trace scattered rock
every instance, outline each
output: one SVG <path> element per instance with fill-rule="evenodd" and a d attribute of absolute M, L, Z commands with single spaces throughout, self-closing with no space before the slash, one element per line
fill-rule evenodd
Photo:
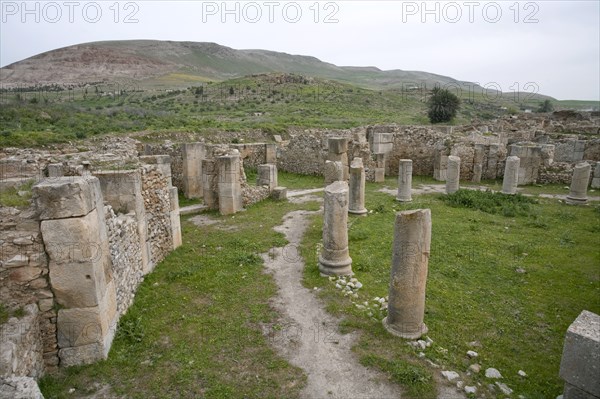
<path fill-rule="evenodd" d="M 426 342 L 422 340 L 418 340 L 417 343 L 417 344 L 420 348 L 424 350 L 427 346 L 427 343 Z"/>
<path fill-rule="evenodd" d="M 451 371 L 442 371 L 441 374 L 451 382 L 456 379 L 459 378 L 459 374 L 457 372 Z"/>
<path fill-rule="evenodd" d="M 457 381 L 456 386 L 458 390 L 459 388 L 459 390 L 463 388 L 464 386 L 464 381 Z"/>
<path fill-rule="evenodd" d="M 468 352 L 467 350 L 467 355 L 469 358 L 473 358 L 478 357 L 478 353 L 474 351 L 469 350 Z"/>
<path fill-rule="evenodd" d="M 513 391 L 513 390 L 509 388 L 506 384 L 498 382 L 496 382 L 496 384 L 505 395 L 511 395 Z"/>
<path fill-rule="evenodd" d="M 474 347 L 480 347 L 482 346 L 480 342 L 478 341 L 471 341 L 473 342 L 469 342 L 469 346 Z"/>
<path fill-rule="evenodd" d="M 526 371 L 525 373 L 523 370 L 519 370 L 518 373 L 519 376 L 523 377 L 527 377 Z"/>
<path fill-rule="evenodd" d="M 521 274 L 526 273 L 526 270 L 522 268 L 518 268 L 517 267 L 516 272 Z"/>
<path fill-rule="evenodd" d="M 498 379 L 502 378 L 502 376 L 500 372 L 497 369 L 493 368 L 487 368 L 485 372 L 485 376 L 488 378 Z"/>
<path fill-rule="evenodd" d="M 475 373 L 479 373 L 481 369 L 481 366 L 478 364 L 476 363 L 469 366 L 469 370 L 470 370 Z"/>
<path fill-rule="evenodd" d="M 477 390 L 478 389 L 474 386 L 465 386 L 464 389 L 465 393 L 470 394 L 476 394 Z"/>

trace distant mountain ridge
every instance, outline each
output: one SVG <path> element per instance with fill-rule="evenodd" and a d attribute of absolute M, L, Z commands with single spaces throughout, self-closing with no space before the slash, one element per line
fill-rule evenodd
<path fill-rule="evenodd" d="M 396 70 L 384 71 L 374 67 L 337 66 L 310 56 L 296 55 L 266 50 L 237 50 L 214 43 L 146 40 L 128 40 L 85 43 L 49 51 L 9 65 L 0 69 L 0 84 L 4 87 L 56 84 L 63 85 L 108 81 L 136 81 L 155 86 L 185 86 L 204 81 L 220 81 L 252 74 L 277 72 L 302 74 L 325 79 L 330 79 L 372 89 L 399 89 L 414 85 L 432 87 L 436 84 L 473 84 L 456 80 L 450 77 L 425 72 Z"/>

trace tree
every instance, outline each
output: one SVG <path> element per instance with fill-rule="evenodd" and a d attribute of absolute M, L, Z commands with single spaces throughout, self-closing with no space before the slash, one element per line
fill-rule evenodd
<path fill-rule="evenodd" d="M 457 96 L 446 89 L 442 89 L 437 87 L 432 90 L 432 95 L 428 101 L 428 116 L 431 123 L 449 122 L 455 117 L 460 106 L 460 100 Z"/>
<path fill-rule="evenodd" d="M 540 103 L 540 107 L 538 108 L 538 112 L 543 113 L 551 112 L 553 111 L 553 107 L 552 102 L 548 99 L 547 99 Z"/>

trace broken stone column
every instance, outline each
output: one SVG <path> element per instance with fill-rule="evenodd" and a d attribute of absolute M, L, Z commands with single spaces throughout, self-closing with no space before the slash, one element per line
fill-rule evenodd
<path fill-rule="evenodd" d="M 102 195 L 99 180 L 91 175 L 86 177 L 64 177 L 43 181 L 32 188 L 36 205 L 40 214 L 42 238 L 49 258 L 49 274 L 51 286 L 57 303 L 62 307 L 58 310 L 57 325 L 57 334 L 60 360 L 62 366 L 88 364 L 107 357 L 115 333 L 117 320 L 116 292 L 112 274 Z"/>
<path fill-rule="evenodd" d="M 349 177 L 348 162 L 348 157 L 347 153 L 348 149 L 348 139 L 341 137 L 332 137 L 328 139 L 328 160 L 335 162 L 339 161 L 342 165 L 343 180 L 347 181 Z"/>
<path fill-rule="evenodd" d="M 276 165 L 272 164 L 264 164 L 258 166 L 257 186 L 268 186 L 271 193 L 274 189 L 274 188 L 278 186 L 277 169 Z"/>
<path fill-rule="evenodd" d="M 183 165 L 182 173 L 183 187 L 183 191 L 186 198 L 201 198 L 203 194 L 202 181 L 202 161 L 206 156 L 206 149 L 204 143 L 186 143 L 182 145 Z"/>
<path fill-rule="evenodd" d="M 367 211 L 365 207 L 365 172 L 362 160 L 362 158 L 354 158 L 350 166 L 349 203 L 349 213 L 360 215 L 366 215 Z"/>
<path fill-rule="evenodd" d="M 178 191 L 177 187 L 172 187 L 169 189 L 170 205 L 170 213 L 171 229 L 173 241 L 173 249 L 176 249 L 182 245 L 182 238 L 180 216 L 178 198 Z"/>
<path fill-rule="evenodd" d="M 497 179 L 498 157 L 499 159 L 500 146 L 497 144 L 490 144 L 487 159 L 487 164 L 486 171 L 483 178 L 490 179 Z"/>
<path fill-rule="evenodd" d="M 227 215 L 236 213 L 242 209 L 242 194 L 240 178 L 240 153 L 222 156 L 217 158 L 218 168 L 218 192 L 219 210 L 222 215 Z"/>
<path fill-rule="evenodd" d="M 344 180 L 343 173 L 343 164 L 339 161 L 329 161 L 329 160 L 325 162 L 324 171 L 324 178 L 326 186 L 336 181 L 340 181 Z"/>
<path fill-rule="evenodd" d="M 384 182 L 385 180 L 385 168 L 386 154 L 384 153 L 375 153 L 375 161 L 376 165 L 375 170 L 375 182 Z"/>
<path fill-rule="evenodd" d="M 520 160 L 519 173 L 519 178 L 518 185 L 524 185 L 536 183 L 539 173 L 539 169 L 543 162 L 542 159 L 542 147 L 538 145 L 530 143 L 523 143 L 519 144 L 511 144 L 509 156 L 518 156 Z"/>
<path fill-rule="evenodd" d="M 444 181 L 446 180 L 448 160 L 448 155 L 445 155 L 446 147 L 442 148 L 436 148 L 434 154 L 434 173 L 433 178 L 438 181 Z"/>
<path fill-rule="evenodd" d="M 586 162 L 584 162 L 576 165 L 574 169 L 569 193 L 565 201 L 569 204 L 583 204 L 587 203 L 587 190 L 589 182 L 591 171 L 591 165 Z"/>
<path fill-rule="evenodd" d="M 276 164 L 277 160 L 277 145 L 275 144 L 265 144 L 265 163 L 270 164 Z"/>
<path fill-rule="evenodd" d="M 563 399 L 595 399 L 600 398 L 600 358 L 600 316 L 584 309 L 577 318 L 568 328 L 564 343 L 559 375 L 565 382 Z"/>
<path fill-rule="evenodd" d="M 448 156 L 448 164 L 446 176 L 446 194 L 450 194 L 455 192 L 459 190 L 460 172 L 460 158 L 456 156 Z"/>
<path fill-rule="evenodd" d="M 398 181 L 398 185 L 397 200 L 401 202 L 408 202 L 412 201 L 411 186 L 412 188 L 412 160 L 408 159 L 400 159 L 399 162 Z"/>
<path fill-rule="evenodd" d="M 593 178 L 591 184 L 591 188 L 596 189 L 600 188 L 600 162 L 597 162 L 595 167 L 594 169 Z"/>
<path fill-rule="evenodd" d="M 389 290 L 388 315 L 383 321 L 383 325 L 391 333 L 402 338 L 416 339 L 427 333 L 428 329 L 424 323 L 425 294 L 431 238 L 431 213 L 429 209 L 419 209 L 400 212 L 396 214 L 390 283 Z"/>
<path fill-rule="evenodd" d="M 351 265 L 353 260 L 349 257 L 347 224 L 348 216 L 349 188 L 345 181 L 336 181 L 325 188 L 324 197 L 323 236 L 323 247 L 319 256 L 319 269 L 322 275 L 350 275 L 352 272 Z"/>
<path fill-rule="evenodd" d="M 202 176 L 203 198 L 204 203 L 208 208 L 213 210 L 218 209 L 218 194 L 216 184 L 217 186 L 217 176 L 216 165 L 215 160 L 211 159 L 202 160 Z"/>
<path fill-rule="evenodd" d="M 485 146 L 482 144 L 475 144 L 474 151 L 474 156 L 473 173 L 472 182 L 479 183 L 481 182 L 483 171 L 483 164 L 485 153 Z"/>
<path fill-rule="evenodd" d="M 509 156 L 506 160 L 505 167 L 505 171 L 503 180 L 502 193 L 507 194 L 516 194 L 517 190 L 519 169 L 520 159 L 515 156 Z"/>

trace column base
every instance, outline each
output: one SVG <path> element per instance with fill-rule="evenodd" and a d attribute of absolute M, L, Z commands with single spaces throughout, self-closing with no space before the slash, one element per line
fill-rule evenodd
<path fill-rule="evenodd" d="M 414 200 L 411 198 L 398 198 L 397 196 L 396 201 L 403 202 L 411 202 Z"/>
<path fill-rule="evenodd" d="M 348 213 L 356 215 L 361 215 L 363 216 L 367 214 L 368 213 L 367 209 L 363 208 L 362 210 L 354 210 L 350 209 L 349 208 Z"/>
<path fill-rule="evenodd" d="M 387 321 L 388 317 L 385 317 L 382 322 L 383 325 L 386 330 L 393 335 L 401 338 L 410 339 L 417 339 L 424 335 L 428 332 L 428 329 L 424 322 L 418 331 L 406 331 L 399 329 L 395 326 L 388 323 Z"/>
<path fill-rule="evenodd" d="M 331 261 L 325 260 L 320 254 L 319 259 L 319 270 L 322 276 L 331 276 L 352 275 L 352 271 L 351 267 L 352 263 L 352 260 L 349 256 L 347 259 L 340 261 Z"/>
<path fill-rule="evenodd" d="M 588 200 L 587 198 L 578 198 L 567 196 L 565 201 L 567 204 L 574 205 L 583 205 L 587 204 Z"/>

